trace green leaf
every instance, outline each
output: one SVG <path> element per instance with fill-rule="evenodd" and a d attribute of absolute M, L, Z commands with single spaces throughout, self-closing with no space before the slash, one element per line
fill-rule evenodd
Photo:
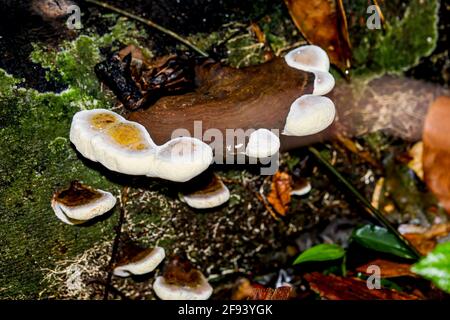
<path fill-rule="evenodd" d="M 436 286 L 450 294 L 450 242 L 437 245 L 435 249 L 425 257 L 417 263 L 412 266 L 411 270 L 415 273 L 420 275 L 427 279 L 431 280 Z"/>
<path fill-rule="evenodd" d="M 293 263 L 294 265 L 299 264 L 305 262 L 318 261 L 322 261 L 335 260 L 341 258 L 345 255 L 345 250 L 341 247 L 337 245 L 333 244 L 320 244 L 315 246 L 308 249 L 300 254 Z"/>
<path fill-rule="evenodd" d="M 354 232 L 352 237 L 356 242 L 365 247 L 373 250 L 391 254 L 404 258 L 411 259 L 416 259 L 414 253 L 395 236 L 386 229 L 378 226 L 372 225 L 365 225 Z"/>

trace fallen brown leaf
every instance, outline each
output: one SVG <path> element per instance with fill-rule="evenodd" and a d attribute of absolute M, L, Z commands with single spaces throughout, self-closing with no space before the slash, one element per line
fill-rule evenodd
<path fill-rule="evenodd" d="M 431 227 L 426 231 L 422 233 L 407 233 L 403 236 L 408 239 L 411 244 L 423 255 L 425 255 L 432 251 L 435 247 L 437 243 L 437 238 L 447 236 L 450 232 L 450 223 L 445 223 L 441 224 L 436 224 Z"/>
<path fill-rule="evenodd" d="M 346 17 L 342 0 L 284 0 L 287 6 L 292 19 L 305 38 L 311 43 L 319 46 L 326 50 L 332 63 L 336 65 L 341 71 L 345 71 L 351 67 L 351 47 L 349 37 Z"/>
<path fill-rule="evenodd" d="M 337 139 L 346 149 L 360 157 L 361 159 L 370 164 L 376 167 L 379 167 L 379 164 L 377 162 L 366 149 L 365 151 L 352 140 L 342 135 L 338 134 Z"/>
<path fill-rule="evenodd" d="M 348 278 L 332 275 L 325 275 L 317 272 L 313 272 L 304 276 L 309 283 L 311 289 L 323 298 L 330 300 L 420 300 L 418 296 L 385 288 L 377 289 L 369 289 L 365 281 L 355 278 Z"/>
<path fill-rule="evenodd" d="M 380 269 L 380 276 L 383 278 L 387 278 L 407 276 L 415 276 L 415 274 L 410 271 L 411 264 L 393 262 L 388 260 L 377 259 L 356 268 L 356 271 L 367 275 L 371 275 L 371 272 L 367 272 L 368 268 L 372 265 L 377 265 Z"/>
<path fill-rule="evenodd" d="M 282 216 L 285 216 L 288 210 L 291 199 L 292 183 L 292 179 L 288 173 L 278 171 L 272 178 L 271 190 L 267 198 L 267 200 L 272 206 L 276 212 Z"/>
<path fill-rule="evenodd" d="M 424 179 L 429 188 L 435 194 L 446 211 L 450 214 L 450 140 L 448 134 L 448 128 L 450 121 L 450 97 L 439 97 L 434 102 L 429 109 L 425 121 L 423 133 L 423 161 Z"/>
<path fill-rule="evenodd" d="M 265 287 L 261 285 L 257 284 L 253 284 L 247 279 L 240 279 L 237 286 L 232 295 L 232 300 L 287 300 L 293 297 L 294 293 L 294 289 L 290 286 L 282 286 L 275 289 Z"/>

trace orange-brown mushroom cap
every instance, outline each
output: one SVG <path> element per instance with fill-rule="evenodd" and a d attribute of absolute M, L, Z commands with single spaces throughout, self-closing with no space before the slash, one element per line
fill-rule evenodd
<path fill-rule="evenodd" d="M 426 116 L 423 134 L 423 142 L 424 146 L 423 155 L 423 160 L 424 178 L 427 185 L 435 194 L 446 211 L 450 214 L 450 138 L 449 134 L 450 116 L 450 97 L 443 96 L 436 99 L 431 106 Z"/>

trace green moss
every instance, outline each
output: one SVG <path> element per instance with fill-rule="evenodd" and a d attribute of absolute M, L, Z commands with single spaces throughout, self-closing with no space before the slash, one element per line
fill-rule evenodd
<path fill-rule="evenodd" d="M 411 0 L 407 5 L 405 10 L 400 16 L 396 16 L 390 13 L 399 10 L 391 7 L 385 8 L 386 20 L 385 31 L 379 30 L 370 30 L 366 28 L 365 24 L 353 26 L 350 30 L 351 37 L 353 45 L 353 53 L 355 73 L 357 75 L 392 73 L 400 73 L 418 64 L 421 57 L 429 56 L 436 46 L 438 31 L 437 32 L 439 0 Z M 364 1 L 358 1 L 351 4 L 353 10 L 363 17 L 367 18 L 368 16 L 365 12 L 367 5 Z M 402 7 L 399 1 L 398 8 Z"/>
<path fill-rule="evenodd" d="M 112 239 L 117 221 L 117 208 L 110 214 L 84 226 L 69 226 L 57 219 L 50 206 L 51 197 L 55 190 L 68 186 L 69 182 L 76 179 L 95 187 L 118 194 L 120 185 L 109 179 L 117 176 L 105 171 L 101 167 L 80 158 L 70 143 L 69 134 L 71 118 L 77 111 L 87 108 L 109 108 L 112 104 L 112 99 L 103 92 L 93 70 L 94 65 L 102 59 L 101 48 L 131 43 L 138 44 L 137 36 L 143 36 L 134 25 L 123 19 L 119 19 L 117 24 L 111 28 L 111 32 L 101 36 L 85 34 L 70 42 L 64 42 L 55 50 L 36 44 L 30 59 L 49 69 L 48 78 L 57 76 L 69 87 L 61 93 L 40 93 L 32 89 L 17 88 L 20 81 L 0 70 L 0 259 L 0 298 L 36 298 L 47 286 L 43 281 L 45 273 L 54 266 L 57 261 L 67 259 L 80 254 L 97 243 Z M 43 296 L 53 294 L 46 291 Z"/>

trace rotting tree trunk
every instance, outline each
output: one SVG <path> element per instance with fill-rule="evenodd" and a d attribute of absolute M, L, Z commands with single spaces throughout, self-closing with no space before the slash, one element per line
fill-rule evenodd
<path fill-rule="evenodd" d="M 202 137 L 205 142 L 212 142 L 202 135 L 209 129 L 218 129 L 225 138 L 227 129 L 255 129 L 262 128 L 283 130 L 286 118 L 293 100 L 303 95 L 312 93 L 314 75 L 288 67 L 283 58 L 277 58 L 267 64 L 241 69 L 223 67 L 218 64 L 208 64 L 197 67 L 196 74 L 198 88 L 193 92 L 182 95 L 162 97 L 153 105 L 144 110 L 133 112 L 127 117 L 131 120 L 136 121 L 145 126 L 156 143 L 161 144 L 167 142 L 176 129 L 187 129 L 192 136 L 199 137 L 194 128 L 195 121 L 201 121 Z M 359 82 L 347 83 L 340 81 L 329 95 L 336 105 L 338 116 L 333 126 L 319 134 L 303 137 L 290 137 L 281 135 L 281 149 L 284 151 L 331 138 L 339 134 L 354 136 L 383 129 L 394 135 L 409 141 L 420 140 L 424 121 L 428 107 L 438 96 L 449 94 L 448 90 L 434 84 L 402 77 L 384 76 L 363 85 Z"/>

